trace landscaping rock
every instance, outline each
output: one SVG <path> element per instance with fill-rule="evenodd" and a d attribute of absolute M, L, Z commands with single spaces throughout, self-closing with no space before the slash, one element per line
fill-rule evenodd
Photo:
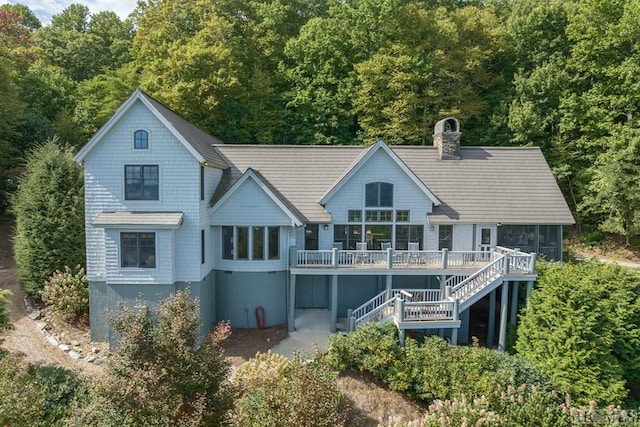
<path fill-rule="evenodd" d="M 81 354 L 73 350 L 70 350 L 68 354 L 72 359 L 77 360 L 81 358 L 82 357 Z"/>
<path fill-rule="evenodd" d="M 67 352 L 71 350 L 69 346 L 65 344 L 62 343 L 57 346 L 60 350 Z"/>
<path fill-rule="evenodd" d="M 57 347 L 59 344 L 58 340 L 53 336 L 51 335 L 49 335 L 46 337 L 49 342 L 53 345 Z"/>
<path fill-rule="evenodd" d="M 28 314 L 29 318 L 30 318 L 35 321 L 35 320 L 39 320 L 41 318 L 41 314 L 39 310 L 33 310 Z"/>

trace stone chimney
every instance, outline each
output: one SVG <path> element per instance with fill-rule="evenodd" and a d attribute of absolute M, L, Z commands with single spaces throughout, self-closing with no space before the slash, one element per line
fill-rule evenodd
<path fill-rule="evenodd" d="M 439 156 L 441 160 L 460 160 L 460 140 L 461 134 L 458 120 L 452 117 L 450 117 L 439 121 L 435 126 L 433 136 L 434 146 L 438 148 Z"/>

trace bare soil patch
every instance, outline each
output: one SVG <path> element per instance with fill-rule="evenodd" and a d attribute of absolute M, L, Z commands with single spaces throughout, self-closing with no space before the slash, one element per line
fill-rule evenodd
<path fill-rule="evenodd" d="M 231 335 L 224 346 L 226 355 L 230 360 L 233 366 L 238 366 L 247 361 L 255 356 L 257 352 L 265 353 L 274 346 L 284 339 L 288 337 L 287 324 L 283 324 L 263 329 L 250 329 L 238 328 L 232 329 Z"/>

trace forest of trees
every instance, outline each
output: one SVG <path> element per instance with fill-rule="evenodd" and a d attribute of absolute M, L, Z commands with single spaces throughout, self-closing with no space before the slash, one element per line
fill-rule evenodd
<path fill-rule="evenodd" d="M 580 227 L 615 233 L 630 239 L 640 234 L 640 133 L 636 111 L 640 106 L 640 0 L 219 0 L 146 0 L 124 21 L 112 12 L 91 13 L 87 7 L 74 3 L 44 26 L 25 5 L 0 5 L 0 152 L 0 216 L 6 213 L 8 195 L 14 191 L 28 150 L 54 136 L 78 149 L 138 86 L 194 123 L 228 143 L 287 144 L 370 144 L 379 137 L 392 144 L 429 144 L 434 122 L 451 114 L 462 120 L 464 145 L 535 145 L 543 149 Z"/>

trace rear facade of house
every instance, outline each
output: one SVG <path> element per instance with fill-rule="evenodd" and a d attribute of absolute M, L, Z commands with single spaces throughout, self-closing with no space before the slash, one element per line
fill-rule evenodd
<path fill-rule="evenodd" d="M 138 89 L 75 157 L 85 168 L 87 271 L 90 283 L 91 336 L 96 341 L 110 341 L 109 316 L 122 305 L 149 307 L 176 290 L 186 290 L 199 301 L 204 333 L 215 321 L 230 320 L 232 327 L 251 328 L 288 323 L 289 330 L 295 330 L 297 312 L 304 309 L 328 309 L 330 316 L 329 330 L 349 329 L 362 320 L 383 319 L 382 311 L 401 309 L 403 314 L 393 313 L 396 323 L 409 329 L 434 330 L 467 341 L 470 307 L 485 297 L 494 303 L 499 290 L 511 289 L 498 298 L 517 300 L 517 283 L 527 283 L 528 292 L 536 279 L 533 265 L 537 256 L 559 260 L 562 253 L 562 228 L 574 220 L 539 148 L 461 147 L 459 121 L 447 117 L 434 126 L 434 146 L 387 146 L 382 140 L 368 146 L 262 146 L 225 144 L 194 126 Z M 414 299 L 419 306 L 403 306 Z"/>

